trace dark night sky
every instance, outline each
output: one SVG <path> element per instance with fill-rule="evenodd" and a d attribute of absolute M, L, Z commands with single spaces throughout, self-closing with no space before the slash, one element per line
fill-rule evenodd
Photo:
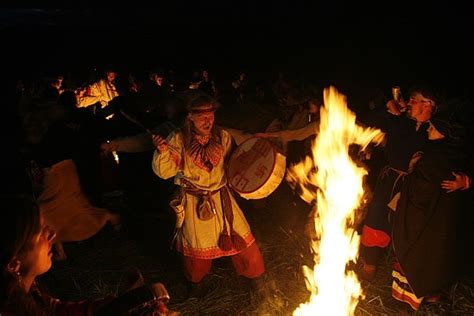
<path fill-rule="evenodd" d="M 143 69 L 155 65 L 183 68 L 207 66 L 216 71 L 234 71 L 240 68 L 267 71 L 279 69 L 290 70 L 316 76 L 323 81 L 367 82 L 375 84 L 410 81 L 406 78 L 436 78 L 451 85 L 465 84 L 472 81 L 474 51 L 470 47 L 472 20 L 470 12 L 459 6 L 447 7 L 432 5 L 429 9 L 415 10 L 412 6 L 398 10 L 387 8 L 354 11 L 355 7 L 335 4 L 322 5 L 316 8 L 275 3 L 270 6 L 233 1 L 227 3 L 208 5 L 167 4 L 155 9 L 135 9 L 131 8 L 67 10 L 0 10 L 0 31 L 5 42 L 9 44 L 4 46 L 8 67 L 13 73 L 26 73 L 33 70 L 80 69 L 86 67 L 99 67 L 107 63 L 127 68 Z"/>

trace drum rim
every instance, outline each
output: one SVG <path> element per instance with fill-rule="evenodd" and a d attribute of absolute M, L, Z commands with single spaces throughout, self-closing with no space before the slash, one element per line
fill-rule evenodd
<path fill-rule="evenodd" d="M 262 183 L 262 184 L 253 190 L 251 191 L 243 191 L 239 190 L 232 185 L 232 181 L 229 181 L 229 185 L 232 189 L 236 191 L 240 194 L 248 194 L 256 192 L 258 190 L 264 186 L 273 174 L 274 171 L 276 166 L 275 162 L 271 171 L 267 177 Z M 240 143 L 239 147 L 243 145 L 244 143 L 254 139 L 259 140 L 257 139 L 262 139 L 270 144 L 275 160 L 276 161 L 277 156 L 279 153 L 276 149 L 274 144 L 266 139 L 257 137 L 252 137 Z M 229 164 L 230 164 L 236 155 L 232 153 L 231 159 L 230 157 Z M 233 178 L 229 177 L 229 180 Z"/>

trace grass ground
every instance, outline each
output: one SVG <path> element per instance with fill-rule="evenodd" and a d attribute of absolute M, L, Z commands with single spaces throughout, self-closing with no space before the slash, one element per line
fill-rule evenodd
<path fill-rule="evenodd" d="M 290 190 L 282 188 L 276 191 L 266 204 L 255 205 L 247 201 L 239 201 L 245 210 L 265 260 L 267 272 L 265 278 L 265 283 L 271 294 L 256 301 L 247 284 L 235 275 L 231 262 L 226 258 L 215 260 L 211 274 L 204 280 L 208 293 L 200 299 L 187 297 L 186 287 L 178 254 L 169 248 L 169 239 L 173 223 L 171 218 L 164 212 L 122 210 L 125 218 L 121 231 L 116 231 L 108 227 L 92 238 L 83 242 L 65 244 L 68 260 L 61 262 L 56 262 L 51 270 L 43 277 L 43 281 L 54 296 L 64 299 L 93 299 L 110 294 L 116 294 L 123 274 L 129 267 L 138 267 L 142 272 L 146 282 L 161 282 L 166 285 L 171 295 L 170 308 L 179 312 L 183 315 L 290 315 L 299 304 L 305 302 L 309 297 L 301 267 L 305 265 L 312 266 L 312 256 L 309 250 L 309 242 L 303 233 L 304 225 L 309 208 L 291 194 Z M 446 291 L 440 303 L 423 305 L 417 314 L 406 305 L 393 299 L 390 292 L 391 255 L 389 252 L 385 258 L 375 280 L 371 283 L 363 283 L 365 298 L 360 301 L 356 309 L 356 315 L 472 315 L 474 311 L 474 274 L 466 274 L 454 285 Z"/>

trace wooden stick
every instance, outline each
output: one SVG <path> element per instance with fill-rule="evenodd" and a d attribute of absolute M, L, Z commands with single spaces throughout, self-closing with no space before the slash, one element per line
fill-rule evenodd
<path fill-rule="evenodd" d="M 120 108 L 120 112 L 126 119 L 135 124 L 141 128 L 153 137 L 155 134 L 149 129 L 144 126 L 144 125 L 121 109 Z M 176 153 L 179 154 L 181 153 L 179 149 L 174 146 L 167 144 L 170 149 Z"/>

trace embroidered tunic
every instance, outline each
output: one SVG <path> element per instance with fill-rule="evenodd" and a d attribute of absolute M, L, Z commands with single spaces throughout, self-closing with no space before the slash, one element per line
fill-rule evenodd
<path fill-rule="evenodd" d="M 232 143 L 231 135 L 227 131 L 222 130 L 220 143 L 213 138 L 205 139 L 194 136 L 189 152 L 185 152 L 183 136 L 180 132 L 172 132 L 167 139 L 169 150 L 163 153 L 155 150 L 152 165 L 154 172 L 163 179 L 174 177 L 175 183 L 183 187 L 189 187 L 189 183 L 196 189 L 202 190 L 208 193 L 215 212 L 214 216 L 208 220 L 200 220 L 197 210 L 200 200 L 199 196 L 183 192 L 182 201 L 185 211 L 185 217 L 183 226 L 177 238 L 177 249 L 186 256 L 204 259 L 212 259 L 224 256 L 229 256 L 239 253 L 238 249 L 222 250 L 218 244 L 220 235 L 225 229 L 230 230 L 229 223 L 224 224 L 224 212 L 221 199 L 222 189 L 226 191 L 227 182 L 224 158 L 229 154 Z M 255 241 L 245 216 L 232 195 L 229 194 L 232 207 L 233 218 L 232 229 L 243 238 L 247 247 Z"/>

